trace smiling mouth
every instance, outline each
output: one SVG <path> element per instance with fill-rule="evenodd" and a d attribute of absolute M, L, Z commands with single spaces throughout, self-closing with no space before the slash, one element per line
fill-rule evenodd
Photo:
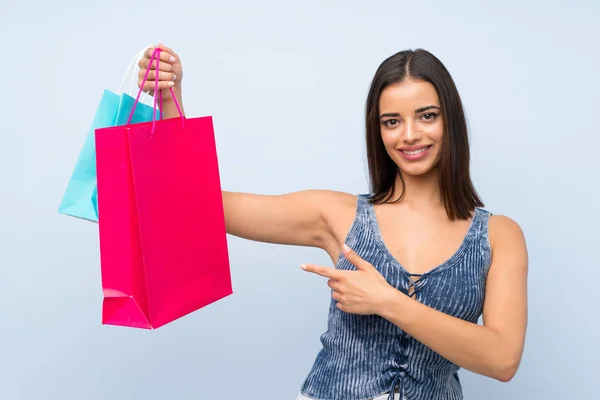
<path fill-rule="evenodd" d="M 429 145 L 416 150 L 399 150 L 403 153 L 407 155 L 417 155 L 426 151 L 433 146 Z"/>

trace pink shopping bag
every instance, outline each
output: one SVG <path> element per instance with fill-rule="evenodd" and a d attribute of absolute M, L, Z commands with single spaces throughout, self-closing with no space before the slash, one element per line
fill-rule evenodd
<path fill-rule="evenodd" d="M 127 125 L 95 130 L 101 268 L 103 293 L 102 324 L 155 329 L 232 294 L 232 288 L 217 155 L 212 121 L 212 117 L 186 118 L 180 112 L 181 118 L 130 124 L 131 117 Z M 151 60 L 156 59 L 158 70 L 159 48 Z M 154 105 L 160 92 L 156 90 Z"/>

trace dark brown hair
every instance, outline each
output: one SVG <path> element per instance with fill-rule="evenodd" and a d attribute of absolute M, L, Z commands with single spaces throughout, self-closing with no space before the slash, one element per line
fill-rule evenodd
<path fill-rule="evenodd" d="M 371 191 L 370 203 L 377 204 L 390 202 L 395 188 L 395 179 L 398 174 L 402 185 L 402 193 L 394 202 L 400 201 L 404 197 L 405 191 L 404 179 L 400 170 L 386 152 L 381 136 L 379 114 L 379 102 L 382 91 L 389 86 L 410 79 L 430 82 L 437 91 L 444 123 L 444 133 L 438 170 L 441 196 L 448 216 L 451 220 L 470 218 L 475 208 L 484 206 L 470 179 L 470 153 L 466 119 L 460 97 L 452 77 L 441 61 L 428 51 L 421 49 L 399 52 L 384 60 L 377 70 L 371 84 L 366 103 L 366 142 Z"/>

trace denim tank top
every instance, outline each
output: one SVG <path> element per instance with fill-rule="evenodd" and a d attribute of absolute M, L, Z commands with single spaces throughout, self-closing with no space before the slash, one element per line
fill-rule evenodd
<path fill-rule="evenodd" d="M 394 324 L 376 315 L 359 315 L 343 312 L 336 307 L 336 301 L 332 299 L 329 310 L 327 331 L 321 336 L 322 347 L 301 389 L 301 394 L 311 399 L 326 400 L 359 400 L 370 399 L 388 393 L 391 400 L 398 391 L 401 399 L 414 400 L 458 400 L 463 398 L 462 389 L 457 372 L 459 367 L 410 336 Z M 413 289 L 411 296 L 421 303 L 452 316 L 476 323 L 482 314 L 485 290 L 485 281 L 491 261 L 491 251 L 488 235 L 488 224 L 490 213 L 480 208 L 476 208 L 468 230 L 460 247 L 449 259 L 422 275 L 410 275 L 393 256 L 384 244 L 373 207 L 368 201 L 368 195 L 358 195 L 356 215 L 345 241 L 361 257 L 373 265 L 391 285 L 407 295 Z M 335 268 L 342 270 L 356 269 L 342 254 Z"/>

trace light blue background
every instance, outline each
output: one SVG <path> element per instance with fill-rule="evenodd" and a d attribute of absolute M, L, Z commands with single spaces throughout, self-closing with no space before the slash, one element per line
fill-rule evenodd
<path fill-rule="evenodd" d="M 235 295 L 156 331 L 100 326 L 101 286 L 96 224 L 58 214 L 57 208 L 103 89 L 115 90 L 131 58 L 145 45 L 163 41 L 180 53 L 184 63 L 184 99 L 188 116 L 213 115 L 224 189 L 262 193 L 280 193 L 311 188 L 327 188 L 355 193 L 367 191 L 363 136 L 363 107 L 370 80 L 381 60 L 401 49 L 423 47 L 437 55 L 449 68 L 463 97 L 472 131 L 472 176 L 489 210 L 515 218 L 526 232 L 530 254 L 530 321 L 523 363 L 515 379 L 506 385 L 465 371 L 461 373 L 466 399 L 591 399 L 599 393 L 599 260 L 600 132 L 598 121 L 600 102 L 600 4 L 596 1 L 504 1 L 485 6 L 475 1 L 251 1 L 53 1 L 2 1 L 0 11 L 1 62 L 0 195 L 0 399 L 256 399 L 293 400 L 319 348 L 319 335 L 325 330 L 329 295 L 324 279 L 301 272 L 301 262 L 330 263 L 324 253 L 316 250 L 256 243 L 229 237 Z M 183 199 L 174 199 L 172 213 Z"/>

